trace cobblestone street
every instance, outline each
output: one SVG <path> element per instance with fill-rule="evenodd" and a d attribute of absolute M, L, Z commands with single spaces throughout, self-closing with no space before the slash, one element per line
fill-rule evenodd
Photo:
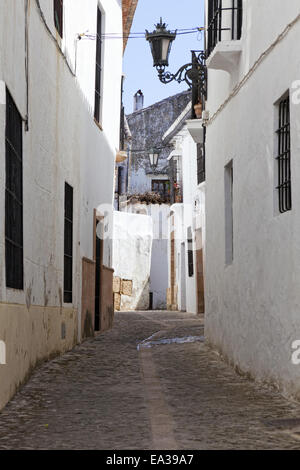
<path fill-rule="evenodd" d="M 114 328 L 37 369 L 29 381 L 0 414 L 0 449 L 169 449 L 300 449 L 300 406 L 287 401 L 274 391 L 257 385 L 238 375 L 202 342 L 203 326 L 202 320 L 188 314 L 169 312 L 120 313 L 116 315 Z M 167 344 L 166 339 L 185 338 L 193 336 L 193 342 Z M 149 337 L 150 345 L 140 344 Z"/>

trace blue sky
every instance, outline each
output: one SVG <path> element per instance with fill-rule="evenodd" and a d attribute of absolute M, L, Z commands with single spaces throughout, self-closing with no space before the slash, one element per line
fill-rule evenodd
<path fill-rule="evenodd" d="M 133 96 L 140 88 L 145 96 L 145 107 L 163 99 L 187 89 L 186 83 L 179 84 L 173 83 L 165 85 L 160 82 L 157 76 L 157 71 L 153 67 L 153 63 L 149 43 L 144 39 L 129 39 L 124 57 L 124 64 L 123 68 L 125 76 L 124 89 L 124 101 L 126 114 L 130 114 L 133 110 Z M 132 28 L 132 33 L 145 31 L 146 28 L 150 31 L 155 30 L 154 25 L 162 18 L 168 25 L 168 29 L 183 29 L 203 26 L 204 19 L 203 6 L 204 0 L 139 0 Z M 174 73 L 184 64 L 190 62 L 191 55 L 190 50 L 203 50 L 203 33 L 195 33 L 197 34 L 182 35 L 178 36 L 173 43 L 171 51 L 168 70 Z"/>

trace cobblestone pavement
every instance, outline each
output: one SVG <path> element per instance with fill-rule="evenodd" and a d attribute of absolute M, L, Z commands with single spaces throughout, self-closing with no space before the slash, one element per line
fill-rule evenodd
<path fill-rule="evenodd" d="M 267 387 L 263 388 L 243 377 L 239 376 L 212 351 L 208 349 L 202 340 L 203 326 L 201 319 L 188 314 L 172 312 L 117 313 L 113 329 L 77 347 L 72 351 L 38 368 L 29 381 L 0 414 L 0 449 L 160 449 L 300 449 L 300 405 L 289 402 Z M 190 337 L 196 337 L 194 342 L 164 344 L 166 339 Z M 137 347 L 142 341 L 150 337 L 151 347 Z"/>

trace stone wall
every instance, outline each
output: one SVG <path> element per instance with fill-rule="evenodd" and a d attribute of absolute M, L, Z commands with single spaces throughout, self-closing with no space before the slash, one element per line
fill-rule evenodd
<path fill-rule="evenodd" d="M 143 193 L 147 191 L 151 191 L 151 179 L 161 179 L 162 174 L 167 179 L 169 179 L 169 163 L 167 160 L 170 154 L 170 147 L 163 148 L 162 139 L 164 134 L 187 106 L 191 99 L 191 91 L 185 91 L 181 93 L 170 97 L 141 110 L 135 112 L 127 116 L 128 123 L 132 136 L 132 150 L 143 150 L 140 152 L 133 151 L 130 156 L 129 169 L 129 186 L 128 191 L 130 194 L 139 193 Z M 149 158 L 149 150 L 156 147 L 161 148 L 159 158 L 158 166 L 155 171 L 151 170 Z"/>

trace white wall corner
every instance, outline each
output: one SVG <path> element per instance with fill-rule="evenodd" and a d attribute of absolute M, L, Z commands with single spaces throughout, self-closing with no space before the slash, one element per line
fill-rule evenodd
<path fill-rule="evenodd" d="M 236 70 L 239 64 L 243 47 L 242 44 L 242 40 L 232 40 L 230 41 L 222 41 L 218 43 L 212 52 L 207 60 L 206 64 L 208 69 L 223 70 L 231 74 L 235 73 Z"/>
<path fill-rule="evenodd" d="M 187 129 L 196 144 L 203 144 L 204 142 L 204 134 L 203 121 L 200 119 L 195 119 L 191 120 L 186 120 Z"/>

